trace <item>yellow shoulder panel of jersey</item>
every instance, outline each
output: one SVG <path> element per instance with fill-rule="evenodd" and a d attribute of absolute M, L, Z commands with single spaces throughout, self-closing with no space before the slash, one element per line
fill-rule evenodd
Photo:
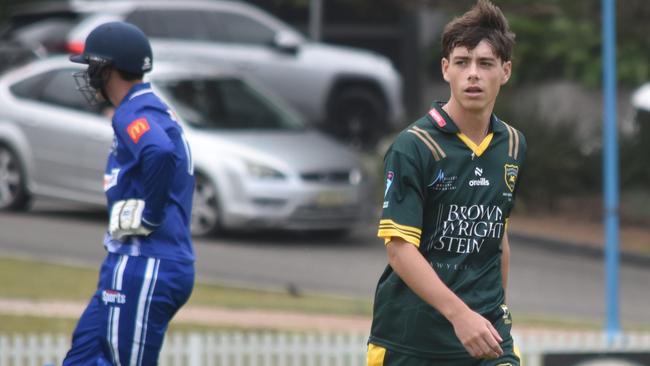
<path fill-rule="evenodd" d="M 415 227 L 404 225 L 399 224 L 393 221 L 394 220 L 385 219 L 380 221 L 378 236 L 385 239 L 385 245 L 389 242 L 392 237 L 399 237 L 408 242 L 418 247 L 420 243 L 421 229 Z"/>
<path fill-rule="evenodd" d="M 384 361 L 386 350 L 387 349 L 370 343 L 368 344 L 367 361 L 367 366 L 384 366 Z"/>

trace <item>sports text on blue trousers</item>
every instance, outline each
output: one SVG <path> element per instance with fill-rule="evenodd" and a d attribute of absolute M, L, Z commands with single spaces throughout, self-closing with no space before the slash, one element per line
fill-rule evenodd
<path fill-rule="evenodd" d="M 134 365 L 156 365 L 166 329 L 170 321 L 178 309 L 189 299 L 194 281 L 194 269 L 191 263 L 109 253 L 101 267 L 98 288 L 80 319 L 73 334 L 72 346 L 62 365 L 112 365 L 117 366 Z"/>

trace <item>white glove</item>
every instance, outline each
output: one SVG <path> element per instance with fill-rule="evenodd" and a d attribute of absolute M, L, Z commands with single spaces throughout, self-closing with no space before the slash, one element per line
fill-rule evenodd
<path fill-rule="evenodd" d="M 145 236 L 150 234 L 152 230 L 145 228 L 142 224 L 142 214 L 145 207 L 145 203 L 143 200 L 135 199 L 128 199 L 115 202 L 111 210 L 109 226 L 109 233 L 113 239 L 122 240 L 128 236 L 133 236 L 140 235 Z"/>

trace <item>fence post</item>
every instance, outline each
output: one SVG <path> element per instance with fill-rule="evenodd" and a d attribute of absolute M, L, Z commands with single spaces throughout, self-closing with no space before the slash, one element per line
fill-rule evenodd
<path fill-rule="evenodd" d="M 203 362 L 203 356 L 205 352 L 205 347 L 203 347 L 202 336 L 198 333 L 190 333 L 188 337 L 188 343 L 189 343 L 187 348 L 188 352 L 188 366 L 202 366 L 206 363 Z"/>

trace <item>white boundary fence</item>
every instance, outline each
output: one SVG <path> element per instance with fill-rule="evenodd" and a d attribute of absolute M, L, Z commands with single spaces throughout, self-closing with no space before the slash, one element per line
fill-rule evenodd
<path fill-rule="evenodd" d="M 226 331 L 203 333 L 171 333 L 166 339 L 160 359 L 160 366 L 364 366 L 367 335 L 348 333 L 319 333 L 241 332 Z M 604 334 L 597 332 L 554 332 L 527 331 L 514 334 L 516 342 L 521 348 L 525 366 L 540 366 L 542 354 L 569 352 L 601 352 L 605 351 L 620 352 L 650 352 L 650 333 L 626 333 L 617 338 L 610 346 Z M 60 365 L 69 345 L 70 335 L 0 335 L 0 366 L 27 366 Z"/>

